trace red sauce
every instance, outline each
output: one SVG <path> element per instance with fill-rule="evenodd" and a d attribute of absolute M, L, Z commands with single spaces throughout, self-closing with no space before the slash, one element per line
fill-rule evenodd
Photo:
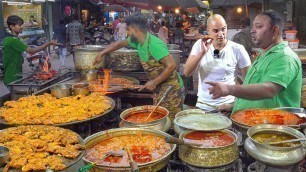
<path fill-rule="evenodd" d="M 203 144 L 202 148 L 203 147 L 215 147 L 224 146 L 232 144 L 235 140 L 236 139 L 229 134 L 225 132 L 221 131 L 203 132 L 205 131 L 196 131 L 187 134 L 184 136 L 184 140 L 188 140 L 190 142 Z"/>
<path fill-rule="evenodd" d="M 152 157 L 150 153 L 149 149 L 143 146 L 133 146 L 131 151 L 133 156 L 132 156 L 134 161 L 138 162 L 139 163 L 144 163 L 152 161 Z"/>
<path fill-rule="evenodd" d="M 241 124 L 249 126 L 253 126 L 259 124 L 263 124 L 267 123 L 267 124 L 288 125 L 297 125 L 306 122 L 306 119 L 289 112 L 281 110 L 267 109 L 246 109 L 248 110 L 243 110 L 235 112 L 231 117 L 233 120 Z"/>
<path fill-rule="evenodd" d="M 134 113 L 124 118 L 127 121 L 137 123 L 146 123 L 154 121 L 165 117 L 167 115 L 164 113 L 158 112 L 154 112 L 149 118 L 147 121 L 145 121 L 148 116 L 149 116 L 150 112 L 136 112 L 138 113 Z"/>

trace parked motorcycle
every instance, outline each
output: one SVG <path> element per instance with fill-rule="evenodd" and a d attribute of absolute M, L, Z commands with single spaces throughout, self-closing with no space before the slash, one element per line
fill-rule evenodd
<path fill-rule="evenodd" d="M 85 36 L 85 44 L 90 45 L 101 45 L 110 44 L 112 40 L 112 36 L 107 29 L 103 26 L 95 26 L 97 27 L 93 27 L 85 29 L 84 38 Z"/>

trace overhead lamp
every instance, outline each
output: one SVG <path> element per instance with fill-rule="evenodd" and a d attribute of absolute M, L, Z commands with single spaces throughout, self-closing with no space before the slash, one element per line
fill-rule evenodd
<path fill-rule="evenodd" d="M 32 3 L 29 1 L 10 1 L 4 0 L 6 1 L 1 1 L 8 4 L 9 5 L 28 5 Z"/>
<path fill-rule="evenodd" d="M 175 13 L 177 14 L 181 12 L 180 11 L 179 9 L 175 9 Z"/>
<path fill-rule="evenodd" d="M 237 13 L 241 13 L 242 12 L 242 8 L 240 7 L 237 8 Z"/>
<path fill-rule="evenodd" d="M 157 10 L 161 10 L 162 8 L 163 7 L 159 5 L 157 8 L 159 9 Z"/>

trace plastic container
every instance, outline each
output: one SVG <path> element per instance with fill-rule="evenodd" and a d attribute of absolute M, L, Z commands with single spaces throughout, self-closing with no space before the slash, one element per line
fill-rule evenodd
<path fill-rule="evenodd" d="M 287 41 L 294 40 L 296 39 L 297 31 L 295 30 L 287 30 L 285 31 L 286 39 Z"/>
<path fill-rule="evenodd" d="M 289 45 L 290 48 L 293 49 L 298 49 L 299 41 L 298 39 L 296 39 L 288 41 Z"/>

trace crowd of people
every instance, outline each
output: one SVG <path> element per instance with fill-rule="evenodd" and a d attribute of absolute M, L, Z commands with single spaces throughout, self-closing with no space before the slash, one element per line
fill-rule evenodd
<path fill-rule="evenodd" d="M 279 14 L 272 10 L 268 10 L 256 16 L 251 27 L 250 19 L 246 18 L 241 19 L 243 30 L 236 35 L 234 41 L 229 40 L 227 36 L 228 28 L 225 20 L 220 14 L 214 14 L 207 19 L 207 30 L 208 37 L 202 37 L 195 42 L 191 49 L 190 54 L 184 66 L 184 75 L 189 76 L 197 70 L 199 80 L 196 107 L 208 111 L 215 110 L 233 112 L 243 109 L 252 108 L 299 107 L 300 103 L 302 79 L 302 72 L 301 63 L 297 55 L 283 42 L 282 35 L 284 21 Z M 172 89 L 168 97 L 161 105 L 167 108 L 170 112 L 170 118 L 173 120 L 175 114 L 182 110 L 183 98 L 183 84 L 182 79 L 176 70 L 176 65 L 171 56 L 166 45 L 169 41 L 169 30 L 165 21 L 156 15 L 150 23 L 144 14 L 136 13 L 127 17 L 116 17 L 112 24 L 115 42 L 110 45 L 100 52 L 94 63 L 99 63 L 108 53 L 127 46 L 137 49 L 141 64 L 147 73 L 149 79 L 140 90 L 144 89 L 153 90 L 155 104 L 160 99 L 167 88 L 172 85 Z M 17 37 L 22 29 L 23 20 L 17 16 L 10 16 L 7 20 L 7 24 L 12 34 L 4 40 L 4 81 L 6 85 L 19 78 L 14 75 L 22 70 L 22 60 L 21 53 L 25 51 L 32 53 L 36 52 L 50 45 L 61 45 L 61 56 L 65 56 L 68 46 L 74 47 L 84 43 L 82 24 L 75 17 L 66 27 L 62 20 L 60 27 L 55 29 L 58 42 L 52 41 L 34 49 L 22 43 Z M 192 25 L 186 14 L 182 14 L 182 21 L 177 21 L 173 30 L 173 35 L 183 35 Z M 249 45 L 256 46 L 263 50 L 251 65 Z M 179 44 L 184 43 L 178 36 L 174 43 Z M 245 34 L 248 39 L 242 41 L 241 34 Z M 236 82 L 239 75 L 242 82 Z"/>

